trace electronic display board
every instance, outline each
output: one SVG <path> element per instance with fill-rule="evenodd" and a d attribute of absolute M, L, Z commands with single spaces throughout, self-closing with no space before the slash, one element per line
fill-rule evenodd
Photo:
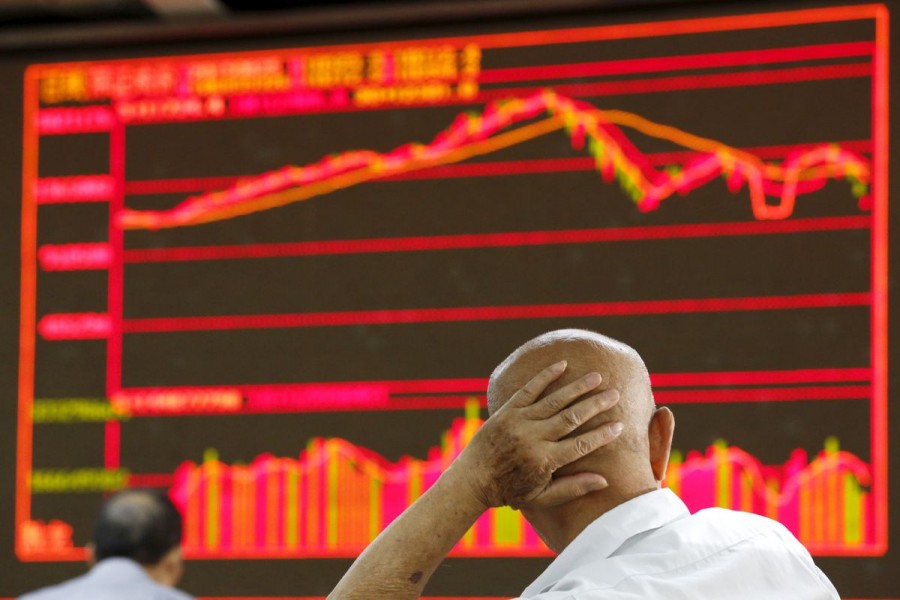
<path fill-rule="evenodd" d="M 633 344 L 649 365 L 656 399 L 676 412 L 676 439 L 666 482 L 694 510 L 718 505 L 779 519 L 801 540 L 846 597 L 886 597 L 887 582 L 898 540 L 889 536 L 888 417 L 888 7 L 862 4 L 761 11 L 751 5 L 722 14 L 598 15 L 371 34 L 256 48 L 248 41 L 129 56 L 109 49 L 89 59 L 29 61 L 22 71 L 21 197 L 3 210 L 20 224 L 17 409 L 3 432 L 16 438 L 10 548 L 16 567 L 32 573 L 0 594 L 15 594 L 41 582 L 40 573 L 78 572 L 97 506 L 105 494 L 131 486 L 167 490 L 183 513 L 190 593 L 224 598 L 320 596 L 373 537 L 436 480 L 481 423 L 487 374 L 518 344 L 548 329 L 584 326 Z M 518 512 L 505 508 L 487 512 L 457 545 L 435 584 L 442 596 L 515 595 L 551 554 Z M 482 587 L 491 569 L 510 572 Z"/>

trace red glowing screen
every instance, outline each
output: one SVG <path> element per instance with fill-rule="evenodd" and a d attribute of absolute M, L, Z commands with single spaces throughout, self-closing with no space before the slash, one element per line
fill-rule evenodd
<path fill-rule="evenodd" d="M 517 344 L 547 329 L 575 326 L 600 330 L 635 345 L 649 363 L 657 402 L 673 406 L 679 425 L 667 483 L 694 510 L 719 505 L 780 519 L 816 556 L 830 561 L 836 582 L 853 581 L 861 563 L 889 552 L 887 487 L 887 223 L 888 11 L 879 4 L 608 25 L 512 27 L 504 31 L 338 45 L 30 65 L 25 73 L 20 344 L 14 549 L 20 562 L 81 561 L 90 530 L 89 500 L 128 486 L 167 489 L 184 514 L 187 557 L 244 566 L 247 559 L 350 559 L 439 476 L 481 423 L 487 373 Z M 500 508 L 483 516 L 452 553 L 473 558 L 547 557 L 550 553 L 518 513 Z M 319 594 L 313 587 L 279 592 Z"/>

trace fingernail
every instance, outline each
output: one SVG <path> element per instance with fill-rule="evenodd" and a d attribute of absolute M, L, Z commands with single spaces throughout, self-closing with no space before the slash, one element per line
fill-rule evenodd
<path fill-rule="evenodd" d="M 563 360 L 556 363 L 554 364 L 550 367 L 553 372 L 561 372 L 565 370 L 567 365 L 567 361 Z"/>
<path fill-rule="evenodd" d="M 624 424 L 620 422 L 617 422 L 610 425 L 610 431 L 613 435 L 617 435 L 621 433 L 622 432 L 624 428 Z"/>
<path fill-rule="evenodd" d="M 602 376 L 598 373 L 591 373 L 586 375 L 584 380 L 586 384 L 591 386 L 595 386 L 600 384 L 602 380 Z"/>

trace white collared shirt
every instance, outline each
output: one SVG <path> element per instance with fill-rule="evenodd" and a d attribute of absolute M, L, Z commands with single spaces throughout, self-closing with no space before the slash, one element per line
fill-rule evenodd
<path fill-rule="evenodd" d="M 88 573 L 62 583 L 21 596 L 18 600 L 193 600 L 192 596 L 178 590 L 164 586 L 151 579 L 145 570 L 138 563 L 126 558 L 115 557 L 102 560 L 92 567 Z"/>
<path fill-rule="evenodd" d="M 744 600 L 839 600 L 838 592 L 813 562 L 808 552 L 784 526 L 777 522 L 757 515 L 717 508 L 703 510 L 691 515 L 682 501 L 669 489 L 660 489 L 637 497 L 614 508 L 593 522 L 563 550 L 545 572 L 524 591 L 521 598 L 532 600 L 610 600 L 654 598 L 702 600 L 713 599 Z"/>

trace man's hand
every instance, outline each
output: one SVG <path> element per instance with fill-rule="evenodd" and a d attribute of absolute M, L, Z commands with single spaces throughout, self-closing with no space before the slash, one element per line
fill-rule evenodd
<path fill-rule="evenodd" d="M 601 385 L 601 376 L 597 373 L 591 373 L 543 397 L 543 391 L 565 371 L 566 365 L 564 361 L 546 368 L 525 385 L 483 425 L 451 467 L 486 508 L 505 505 L 514 507 L 555 505 L 606 487 L 608 483 L 602 476 L 592 473 L 582 473 L 553 479 L 553 474 L 557 469 L 580 458 L 615 439 L 622 432 L 622 423 L 612 421 L 577 435 L 568 435 L 590 419 L 614 406 L 619 400 L 618 391 L 608 390 L 584 397 Z"/>
<path fill-rule="evenodd" d="M 579 426 L 618 403 L 618 392 L 612 391 L 590 394 L 601 382 L 600 376 L 594 372 L 542 398 L 541 393 L 566 370 L 564 361 L 545 369 L 520 390 L 486 422 L 451 466 L 418 500 L 386 528 L 354 563 L 329 596 L 330 600 L 411 600 L 419 597 L 432 573 L 455 544 L 489 507 L 502 505 L 521 506 L 554 505 L 608 486 L 604 478 L 596 474 L 582 473 L 553 479 L 553 472 L 613 440 L 621 431 L 620 424 L 609 422 L 584 433 L 572 434 Z"/>

